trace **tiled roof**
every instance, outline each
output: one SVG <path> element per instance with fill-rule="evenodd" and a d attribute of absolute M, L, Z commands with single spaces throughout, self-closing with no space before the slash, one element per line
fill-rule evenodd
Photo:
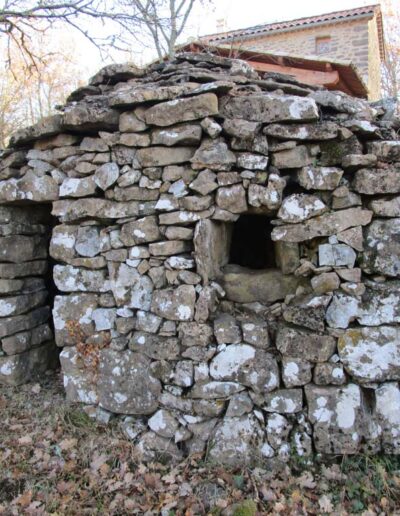
<path fill-rule="evenodd" d="M 322 14 L 316 16 L 300 18 L 298 19 L 267 24 L 263 24 L 247 28 L 209 35 L 200 38 L 209 43 L 220 43 L 231 42 L 237 40 L 250 39 L 262 36 L 272 32 L 281 31 L 292 31 L 307 27 L 312 25 L 346 21 L 353 18 L 363 17 L 370 15 L 372 18 L 376 13 L 379 34 L 381 58 L 384 58 L 384 46 L 381 9 L 379 5 L 375 4 L 351 9 Z"/>

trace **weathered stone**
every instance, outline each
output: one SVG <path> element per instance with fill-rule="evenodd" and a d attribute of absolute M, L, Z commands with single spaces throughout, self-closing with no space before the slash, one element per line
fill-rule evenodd
<path fill-rule="evenodd" d="M 303 394 L 301 389 L 281 389 L 272 393 L 266 394 L 263 409 L 268 412 L 274 412 L 286 414 L 293 414 L 301 411 L 303 407 Z"/>
<path fill-rule="evenodd" d="M 346 383 L 346 375 L 343 369 L 343 365 L 339 363 L 334 363 L 329 362 L 323 363 L 316 364 L 314 368 L 313 379 L 314 383 L 318 385 L 341 385 Z"/>
<path fill-rule="evenodd" d="M 199 119 L 218 114 L 218 99 L 216 95 L 212 93 L 206 93 L 193 97 L 173 100 L 156 105 L 148 109 L 145 114 L 146 123 L 159 126 L 167 126 L 176 124 L 182 122 Z"/>
<path fill-rule="evenodd" d="M 119 119 L 119 112 L 106 106 L 87 103 L 85 104 L 80 103 L 69 105 L 65 111 L 62 123 L 62 129 L 82 132 L 100 130 L 106 130 L 113 131 L 118 129 Z"/>
<path fill-rule="evenodd" d="M 98 307 L 98 297 L 94 294 L 75 294 L 67 296 L 56 296 L 54 300 L 53 317 L 55 332 L 55 337 L 57 345 L 61 347 L 71 345 L 75 345 L 79 343 L 80 333 L 84 338 L 94 333 L 94 325 L 92 317 L 93 311 Z M 75 329 L 79 329 L 78 333 Z"/>
<path fill-rule="evenodd" d="M 53 334 L 48 324 L 42 324 L 30 330 L 18 333 L 1 339 L 1 344 L 3 352 L 7 355 L 13 355 L 23 353 L 30 349 L 35 348 L 44 342 L 53 340 Z"/>
<path fill-rule="evenodd" d="M 341 186 L 333 192 L 332 209 L 337 210 L 348 208 L 354 206 L 362 206 L 361 196 L 360 195 L 350 191 L 347 186 Z"/>
<path fill-rule="evenodd" d="M 310 382 L 312 378 L 312 374 L 311 363 L 308 361 L 300 358 L 288 357 L 283 357 L 282 362 L 282 377 L 285 387 L 288 388 L 296 387 L 305 385 Z"/>
<path fill-rule="evenodd" d="M 104 191 L 111 187 L 119 178 L 119 166 L 115 163 L 106 163 L 99 167 L 96 171 L 94 175 L 94 180 L 97 186 Z"/>
<path fill-rule="evenodd" d="M 109 330 L 113 329 L 115 323 L 116 317 L 116 310 L 113 308 L 98 308 L 93 311 L 92 316 L 95 326 L 96 331 L 100 331 Z"/>
<path fill-rule="evenodd" d="M 400 244 L 399 240 L 400 228 L 400 218 L 394 218 L 389 220 L 375 220 L 366 228 L 364 243 L 365 250 L 362 254 L 362 259 L 361 268 L 369 274 L 374 273 L 382 274 L 395 277 L 400 276 Z"/>
<path fill-rule="evenodd" d="M 83 227 L 79 227 L 76 236 L 75 246 L 75 250 L 82 256 L 89 257 L 93 257 L 100 253 L 101 247 L 100 231 L 99 227 L 93 226 L 85 226 Z"/>
<path fill-rule="evenodd" d="M 63 222 L 69 222 L 88 217 L 104 219 L 117 219 L 125 217 L 137 216 L 139 210 L 138 203 L 132 202 L 115 202 L 104 199 L 81 199 L 78 201 L 71 200 L 67 201 L 58 201 L 53 204 L 53 209 L 52 214 L 58 217 Z"/>
<path fill-rule="evenodd" d="M 359 312 L 359 301 L 355 297 L 340 293 L 335 294 L 330 305 L 329 306 L 326 313 L 326 320 L 329 326 L 335 328 L 347 328 L 352 321 L 354 321 Z"/>
<path fill-rule="evenodd" d="M 261 455 L 261 450 L 263 438 L 263 432 L 257 419 L 251 414 L 238 417 L 225 417 L 217 427 L 211 439 L 213 444 L 210 448 L 209 457 L 211 460 L 221 464 L 231 465 L 248 464 L 257 463 Z"/>
<path fill-rule="evenodd" d="M 67 225 L 62 225 L 54 226 L 50 243 L 49 254 L 55 259 L 59 261 L 63 261 L 68 262 L 75 256 L 75 246 L 77 229 L 76 226 Z"/>
<path fill-rule="evenodd" d="M 329 273 L 323 273 L 313 277 L 311 280 L 311 285 L 315 293 L 319 295 L 327 293 L 327 292 L 331 292 L 338 289 L 340 285 L 340 281 L 338 275 L 334 272 Z"/>
<path fill-rule="evenodd" d="M 194 366 L 192 360 L 185 360 L 177 363 L 174 372 L 174 378 L 173 380 L 176 385 L 183 387 L 192 387 L 194 380 Z"/>
<path fill-rule="evenodd" d="M 236 163 L 236 155 L 230 150 L 225 142 L 217 140 L 204 140 L 199 148 L 195 153 L 191 161 L 193 169 L 202 169 L 206 168 L 217 171 L 224 170 L 230 170 L 232 166 Z"/>
<path fill-rule="evenodd" d="M 355 328 L 349 329 L 339 338 L 338 345 L 339 356 L 347 372 L 358 381 L 363 382 L 380 382 L 390 380 L 396 380 L 400 379 L 400 349 L 399 344 L 400 333 L 398 328 L 387 326 L 364 328 Z"/>
<path fill-rule="evenodd" d="M 268 326 L 266 322 L 262 320 L 251 319 L 247 321 L 242 322 L 242 328 L 243 338 L 244 342 L 246 342 L 257 348 L 268 348 L 270 344 L 269 332 L 268 331 Z"/>
<path fill-rule="evenodd" d="M 400 171 L 398 167 L 393 166 L 390 168 L 378 168 L 376 169 L 364 168 L 357 170 L 354 177 L 353 186 L 354 190 L 360 193 L 369 195 L 384 194 L 394 194 L 400 192 Z"/>
<path fill-rule="evenodd" d="M 148 421 L 149 428 L 159 435 L 166 438 L 170 438 L 174 437 L 176 431 L 178 430 L 179 424 L 176 418 L 168 411 L 164 409 L 159 409 Z"/>
<path fill-rule="evenodd" d="M 313 195 L 301 194 L 292 194 L 284 199 L 278 213 L 279 218 L 288 223 L 297 223 L 322 214 L 329 210 L 327 207 L 319 197 Z"/>
<path fill-rule="evenodd" d="M 379 217 L 400 217 L 400 196 L 396 196 L 392 198 L 386 198 L 376 199 L 372 200 L 369 204 L 369 208 Z"/>
<path fill-rule="evenodd" d="M 334 352 L 336 347 L 336 342 L 335 338 L 328 335 L 321 335 L 305 330 L 296 329 L 288 326 L 281 326 L 278 331 L 276 341 L 277 349 L 284 355 L 288 355 L 295 358 L 299 358 L 308 360 L 312 362 L 323 362 L 328 360 Z"/>
<path fill-rule="evenodd" d="M 261 126 L 261 124 L 257 122 L 251 122 L 246 120 L 238 119 L 230 119 L 226 118 L 223 123 L 223 128 L 226 133 L 239 139 L 246 140 L 251 140 L 254 136 L 259 130 Z"/>
<path fill-rule="evenodd" d="M 222 209 L 229 211 L 233 213 L 241 213 L 247 211 L 246 191 L 242 185 L 234 185 L 229 187 L 222 187 L 217 190 L 216 198 L 216 202 L 218 206 Z"/>
<path fill-rule="evenodd" d="M 100 85 L 104 84 L 106 85 L 115 84 L 119 82 L 124 82 L 134 78 L 141 77 L 144 75 L 144 70 L 138 67 L 132 63 L 111 63 L 113 64 L 107 65 L 98 71 L 94 76 L 90 78 L 89 83 L 91 85 Z"/>
<path fill-rule="evenodd" d="M 183 455 L 175 443 L 169 438 L 165 438 L 153 432 L 147 432 L 139 438 L 136 448 L 142 461 L 151 462 L 159 461 L 168 462 L 177 462 L 181 460 Z"/>
<path fill-rule="evenodd" d="M 175 127 L 170 127 L 167 129 L 156 129 L 152 131 L 151 136 L 152 145 L 164 145 L 168 146 L 179 145 L 197 145 L 201 140 L 202 131 L 200 125 L 188 124 L 183 124 Z"/>
<path fill-rule="evenodd" d="M 179 356 L 180 348 L 177 338 L 165 337 L 149 333 L 136 331 L 133 335 L 129 342 L 129 348 L 134 351 L 137 351 L 152 359 L 159 360 L 176 360 Z"/>
<path fill-rule="evenodd" d="M 147 276 L 141 276 L 135 267 L 131 267 L 124 263 L 110 262 L 108 264 L 110 280 L 109 285 L 118 306 L 126 306 L 147 311 L 150 309 L 153 289 L 153 281 Z"/>
<path fill-rule="evenodd" d="M 330 91 L 323 89 L 313 91 L 309 96 L 315 100 L 318 104 L 328 108 L 331 108 L 339 112 L 352 114 L 364 112 L 366 113 L 370 113 L 371 109 L 367 102 L 356 98 L 339 91 Z"/>
<path fill-rule="evenodd" d="M 205 324 L 201 324 L 193 322 L 187 323 L 180 323 L 179 328 L 179 338 L 181 342 L 184 347 L 188 347 L 197 346 L 204 347 L 208 346 L 211 342 L 213 337 L 213 330 L 209 325 Z"/>
<path fill-rule="evenodd" d="M 194 286 L 183 285 L 173 289 L 167 289 L 155 291 L 153 294 L 151 309 L 154 313 L 169 320 L 182 321 L 189 321 L 193 319 L 194 313 L 194 308 L 196 296 Z"/>
<path fill-rule="evenodd" d="M 119 132 L 140 132 L 146 130 L 148 127 L 146 123 L 141 119 L 135 111 L 129 111 L 121 113 L 119 120 Z"/>
<path fill-rule="evenodd" d="M 146 133 L 145 134 L 127 133 L 122 133 L 119 138 L 119 144 L 129 147 L 146 147 L 150 145 L 150 135 Z"/>
<path fill-rule="evenodd" d="M 60 132 L 62 132 L 61 127 L 63 116 L 59 114 L 43 118 L 37 123 L 31 126 L 18 130 L 11 136 L 9 144 L 11 148 L 20 146 L 33 141 L 34 140 L 54 135 Z"/>
<path fill-rule="evenodd" d="M 375 391 L 375 408 L 374 415 L 381 431 L 381 435 L 383 451 L 388 454 L 395 453 L 396 455 L 399 445 L 400 421 L 398 408 L 400 401 L 400 392 L 397 383 L 388 382 L 378 387 Z"/>
<path fill-rule="evenodd" d="M 233 344 L 228 346 L 217 354 L 212 360 L 210 364 L 210 375 L 214 380 L 235 381 L 247 386 L 257 393 L 264 393 L 269 392 L 275 389 L 279 386 L 279 370 L 275 358 L 271 355 L 260 349 L 256 349 L 247 344 Z"/>
<path fill-rule="evenodd" d="M 19 354 L 10 356 L 0 356 L 0 382 L 3 384 L 16 386 L 22 384 L 43 374 L 47 369 L 56 367 L 57 357 L 54 344 L 50 342 L 38 347 L 34 348 Z"/>
<path fill-rule="evenodd" d="M 106 292 L 110 290 L 110 286 L 109 282 L 106 278 L 106 274 L 104 270 L 89 270 L 75 267 L 68 265 L 56 265 L 53 270 L 54 281 L 58 289 L 64 292 L 72 292 L 76 291 L 81 292 Z"/>
<path fill-rule="evenodd" d="M 292 299 L 288 305 L 284 306 L 282 314 L 284 319 L 288 322 L 317 331 L 324 331 L 324 321 L 326 308 L 330 300 L 330 296 L 316 296 L 311 294 L 309 295 L 297 296 Z M 316 278 L 312 278 L 313 281 Z"/>
<path fill-rule="evenodd" d="M 129 222 L 123 225 L 121 231 L 120 238 L 123 243 L 128 246 L 136 245 L 159 240 L 162 238 L 159 228 L 157 218 L 156 216 L 148 216 L 132 222 Z"/>
<path fill-rule="evenodd" d="M 35 309 L 26 314 L 3 318 L 1 319 L 0 332 L 0 338 L 15 334 L 22 331 L 27 331 L 46 322 L 49 318 L 50 311 L 48 306 L 43 306 Z"/>
<path fill-rule="evenodd" d="M 190 391 L 190 397 L 193 398 L 210 399 L 214 399 L 227 398 L 239 392 L 243 391 L 245 387 L 239 383 L 226 381 L 210 381 L 203 383 L 196 383 Z"/>
<path fill-rule="evenodd" d="M 364 238 L 363 237 L 363 233 L 362 228 L 358 226 L 338 233 L 337 236 L 338 241 L 343 242 L 350 246 L 358 251 L 363 251 L 364 248 L 363 243 Z"/>
<path fill-rule="evenodd" d="M 226 293 L 227 299 L 240 303 L 250 303 L 256 301 L 268 304 L 283 299 L 289 294 L 294 293 L 302 280 L 293 276 L 285 276 L 279 271 L 274 269 L 268 270 L 254 270 L 248 269 L 235 265 L 229 265 L 224 268 L 224 273 L 222 285 Z"/>
<path fill-rule="evenodd" d="M 343 174 L 343 170 L 335 167 L 317 167 L 309 166 L 307 167 L 303 167 L 298 173 L 297 177 L 300 185 L 304 188 L 310 190 L 334 190 L 339 184 Z"/>
<path fill-rule="evenodd" d="M 319 165 L 324 166 L 342 166 L 343 159 L 348 155 L 357 154 L 363 154 L 363 147 L 355 135 L 341 141 L 336 141 L 322 142 L 319 144 L 320 150 Z"/>
<path fill-rule="evenodd" d="M 376 141 L 367 143 L 368 152 L 376 156 L 378 160 L 383 161 L 400 161 L 400 143 L 397 141 Z"/>
<path fill-rule="evenodd" d="M 275 242 L 274 248 L 275 252 L 275 258 L 277 266 L 280 268 L 281 272 L 285 275 L 294 273 L 300 265 L 300 254 L 299 245 L 295 243 L 285 242 Z"/>
<path fill-rule="evenodd" d="M 308 416 L 314 428 L 314 444 L 318 452 L 330 454 L 355 454 L 359 449 L 364 431 L 363 412 L 360 387 L 354 384 L 341 387 L 318 387 L 310 385 L 305 387 L 305 391 L 308 408 Z"/>
<path fill-rule="evenodd" d="M 194 150 L 189 147 L 176 147 L 168 148 L 170 147 L 153 146 L 155 147 L 146 147 L 137 150 L 136 156 L 141 166 L 146 167 L 162 166 L 182 163 L 190 161 L 194 154 Z"/>
<path fill-rule="evenodd" d="M 296 147 L 278 152 L 273 153 L 272 158 L 272 165 L 279 169 L 296 168 L 305 167 L 313 162 L 313 158 L 309 152 L 308 147 L 301 145 Z"/>
<path fill-rule="evenodd" d="M 232 396 L 229 403 L 225 416 L 229 418 L 232 417 L 239 417 L 252 411 L 253 403 L 250 397 L 246 392 L 242 392 Z"/>
<path fill-rule="evenodd" d="M 149 247 L 150 254 L 153 256 L 171 256 L 177 254 L 186 252 L 190 250 L 191 246 L 190 242 L 186 241 L 178 240 L 168 240 L 170 241 L 159 242 L 150 244 Z"/>
<path fill-rule="evenodd" d="M 48 267 L 48 264 L 46 260 L 36 260 L 38 261 L 24 262 L 20 264 L 6 263 L 0 263 L 0 278 L 6 279 L 9 278 L 21 278 L 29 276 L 43 275 L 46 271 Z"/>
<path fill-rule="evenodd" d="M 213 198 L 210 196 L 188 196 L 181 199 L 180 204 L 183 209 L 190 211 L 200 211 L 208 209 L 213 203 Z"/>
<path fill-rule="evenodd" d="M 49 294 L 44 290 L 33 293 L 22 295 L 13 296 L 9 296 L 4 298 L 0 298 L 0 317 L 8 317 L 22 314 L 27 312 L 32 309 L 44 304 Z"/>
<path fill-rule="evenodd" d="M 256 207 L 265 206 L 270 210 L 275 210 L 281 206 L 283 191 L 286 185 L 286 180 L 282 178 L 277 174 L 271 173 L 268 178 L 268 183 L 267 187 L 256 184 L 250 184 L 248 192 L 249 204 Z"/>
<path fill-rule="evenodd" d="M 328 140 L 336 138 L 338 133 L 338 126 L 332 122 L 320 122 L 322 123 L 308 124 L 271 124 L 265 127 L 263 131 L 266 134 L 275 138 L 285 140 Z"/>
<path fill-rule="evenodd" d="M 318 247 L 319 261 L 319 266 L 329 266 L 338 267 L 345 266 L 351 268 L 354 266 L 356 258 L 356 254 L 354 250 L 349 246 L 344 244 L 323 244 Z"/>
<path fill-rule="evenodd" d="M 190 183 L 190 188 L 195 191 L 203 195 L 207 195 L 219 187 L 216 181 L 216 174 L 211 171 L 207 169 L 200 172 L 195 180 Z"/>
<path fill-rule="evenodd" d="M 91 175 L 90 177 L 80 178 L 66 178 L 60 186 L 60 190 L 59 191 L 60 197 L 85 197 L 90 196 L 94 194 L 96 190 L 96 184 L 93 177 Z"/>
<path fill-rule="evenodd" d="M 257 154 L 246 152 L 248 153 L 239 153 L 237 159 L 237 163 L 238 167 L 243 168 L 249 170 L 265 170 L 268 165 L 268 157 Z"/>
<path fill-rule="evenodd" d="M 220 109 L 222 116 L 229 118 L 234 118 L 243 119 L 247 121 L 261 122 L 265 123 L 289 121 L 313 121 L 318 119 L 318 109 L 313 99 L 297 97 L 288 95 L 283 96 L 272 93 L 267 94 L 246 96 L 230 97 L 223 99 L 221 109 Z"/>
<path fill-rule="evenodd" d="M 218 316 L 214 321 L 214 334 L 218 344 L 237 344 L 241 342 L 242 335 L 238 324 L 234 317 L 229 314 L 223 313 Z"/>
<path fill-rule="evenodd" d="M 278 227 L 273 229 L 271 237 L 273 241 L 303 242 L 301 241 L 310 240 L 317 237 L 333 235 L 350 227 L 368 225 L 372 217 L 372 212 L 368 210 L 364 210 L 360 208 L 350 208 L 337 212 L 324 214 L 301 223 L 294 226 L 287 225 Z"/>
<path fill-rule="evenodd" d="M 375 166 L 378 158 L 372 154 L 364 154 L 366 155 L 358 154 L 350 154 L 343 157 L 342 162 L 342 167 L 347 170 L 352 171 L 357 170 L 361 168 L 367 168 Z"/>
<path fill-rule="evenodd" d="M 24 262 L 37 259 L 46 258 L 47 254 L 47 240 L 45 237 L 37 235 L 32 236 L 18 235 L 12 235 L 14 236 L 0 237 L 0 261 L 11 262 L 18 264 Z"/>
<path fill-rule="evenodd" d="M 161 383 L 151 375 L 149 371 L 150 360 L 141 354 L 128 351 L 122 353 L 108 349 L 104 349 L 100 351 L 98 382 L 97 386 L 100 406 L 112 412 L 122 414 L 151 414 L 157 409 L 159 402 L 158 400 L 161 393 Z"/>
<path fill-rule="evenodd" d="M 39 177 L 29 170 L 24 176 L 19 179 L 12 178 L 5 181 L 0 181 L 0 201 L 7 202 L 24 201 L 45 202 L 54 201 L 58 199 L 59 188 L 57 182 L 51 177 L 46 175 Z"/>

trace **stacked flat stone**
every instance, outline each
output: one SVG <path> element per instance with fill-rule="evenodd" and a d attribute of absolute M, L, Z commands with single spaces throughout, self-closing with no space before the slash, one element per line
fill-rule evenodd
<path fill-rule="evenodd" d="M 0 205 L 0 381 L 7 384 L 21 384 L 30 380 L 33 374 L 44 372 L 55 359 L 56 350 L 52 331 L 49 324 L 51 310 L 48 304 L 48 293 L 45 279 L 48 266 L 48 243 L 50 236 L 48 229 L 49 211 L 40 207 L 36 208 L 22 206 Z"/>
<path fill-rule="evenodd" d="M 300 84 L 289 76 L 267 73 L 260 76 L 244 62 L 200 54 L 182 54 L 173 61 L 141 70 L 129 65 L 105 67 L 85 86 L 72 94 L 62 113 L 15 134 L 0 167 L 8 171 L 0 183 L 0 202 L 51 202 L 56 220 L 49 251 L 56 263 L 52 277 L 60 293 L 54 300 L 53 318 L 67 398 L 122 416 L 125 431 L 147 460 L 164 453 L 174 458 L 207 450 L 210 458 L 229 464 L 271 459 L 287 460 L 291 453 L 351 454 L 366 451 L 400 452 L 400 340 L 399 336 L 400 216 L 400 142 L 396 140 L 397 120 L 385 120 L 385 110 L 346 95 Z M 268 214 L 274 226 L 272 233 L 277 269 L 251 270 L 229 263 L 229 245 L 233 223 L 243 214 Z M 23 153 L 21 164 L 4 168 L 4 163 Z"/>

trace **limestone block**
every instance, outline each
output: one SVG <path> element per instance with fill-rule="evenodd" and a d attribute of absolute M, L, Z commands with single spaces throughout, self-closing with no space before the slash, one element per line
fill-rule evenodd
<path fill-rule="evenodd" d="M 21 235 L 12 235 L 14 236 L 0 237 L 0 261 L 11 262 L 18 264 L 32 260 L 42 259 L 47 257 L 47 237 L 36 235 L 31 236 Z"/>
<path fill-rule="evenodd" d="M 336 167 L 321 167 L 307 166 L 309 167 L 304 167 L 299 171 L 297 176 L 299 184 L 304 188 L 310 190 L 334 190 L 339 184 L 343 174 L 343 170 Z"/>
<path fill-rule="evenodd" d="M 53 318 L 55 333 L 56 344 L 61 347 L 71 345 L 75 345 L 79 343 L 81 338 L 87 337 L 94 333 L 93 312 L 98 307 L 98 296 L 94 294 L 74 294 L 66 296 L 56 296 L 54 300 L 53 314 Z"/>
<path fill-rule="evenodd" d="M 393 194 L 400 193 L 400 177 L 399 168 L 395 166 L 391 166 L 390 168 L 363 168 L 356 171 L 352 185 L 354 190 L 359 193 L 368 195 L 385 194 Z"/>
<path fill-rule="evenodd" d="M 46 322 L 49 318 L 50 312 L 48 305 L 42 307 L 36 308 L 26 314 L 2 318 L 0 325 L 0 338 L 15 334 L 23 331 L 27 331 Z"/>
<path fill-rule="evenodd" d="M 375 220 L 366 228 L 364 243 L 365 250 L 362 254 L 361 268 L 369 274 L 374 273 L 383 274 L 389 276 L 396 277 L 400 275 L 400 244 L 399 240 L 400 228 L 400 217 L 387 220 Z"/>
<path fill-rule="evenodd" d="M 226 143 L 223 141 L 218 140 L 206 139 L 202 143 L 191 160 L 192 168 L 196 170 L 205 168 L 218 171 L 230 170 L 236 163 L 236 157 L 234 153 L 230 151 Z"/>
<path fill-rule="evenodd" d="M 398 328 L 389 326 L 379 326 L 381 327 L 359 328 L 355 328 L 349 329 L 339 338 L 338 345 L 339 356 L 347 372 L 354 378 L 360 382 L 379 382 L 400 379 L 400 331 Z"/>
<path fill-rule="evenodd" d="M 278 213 L 278 217 L 285 222 L 290 223 L 297 223 L 322 214 L 329 210 L 328 208 L 320 198 L 314 195 L 302 194 L 292 194 L 284 199 Z"/>
<path fill-rule="evenodd" d="M 159 381 L 150 374 L 149 370 L 150 360 L 142 354 L 129 351 L 119 352 L 108 349 L 104 349 L 100 351 L 100 357 L 97 389 L 98 387 L 99 404 L 102 408 L 118 414 L 136 414 L 140 415 L 151 414 L 157 409 L 161 392 L 161 385 Z"/>
<path fill-rule="evenodd" d="M 151 311 L 160 316 L 170 320 L 179 321 L 189 321 L 193 319 L 196 296 L 194 287 L 190 285 L 183 285 L 173 289 L 167 289 L 154 291 L 151 308 Z"/>
<path fill-rule="evenodd" d="M 200 144 L 202 132 L 200 125 L 188 124 L 183 124 L 174 127 L 170 127 L 167 129 L 154 129 L 151 134 L 152 145 L 164 145 L 168 146 L 181 145 L 195 145 Z"/>
<path fill-rule="evenodd" d="M 129 222 L 123 225 L 121 231 L 120 238 L 123 243 L 128 246 L 137 245 L 149 242 L 153 242 L 162 239 L 156 215 L 154 216 L 148 216 L 132 222 Z"/>
<path fill-rule="evenodd" d="M 222 187 L 217 190 L 216 198 L 216 202 L 218 206 L 222 209 L 229 211 L 233 213 L 244 213 L 247 209 L 246 191 L 242 185 L 234 185 L 227 187 Z"/>
<path fill-rule="evenodd" d="M 276 339 L 276 345 L 278 350 L 284 355 L 288 355 L 295 358 L 302 358 L 314 362 L 324 362 L 328 360 L 336 350 L 336 339 L 328 335 L 321 335 L 305 330 L 282 325 L 278 331 Z"/>
<path fill-rule="evenodd" d="M 301 411 L 303 407 L 303 394 L 302 389 L 297 389 L 293 388 L 291 389 L 281 389 L 274 392 L 270 393 L 265 396 L 265 402 L 263 408 L 266 412 L 289 414 L 293 414 Z"/>
<path fill-rule="evenodd" d="M 319 122 L 321 123 L 305 124 L 270 124 L 265 127 L 263 131 L 266 134 L 275 138 L 285 140 L 328 140 L 336 138 L 338 133 L 338 125 L 332 122 Z"/>
<path fill-rule="evenodd" d="M 30 330 L 14 334 L 14 335 L 1 339 L 1 344 L 3 352 L 7 355 L 13 355 L 25 352 L 32 348 L 34 348 L 43 343 L 50 340 L 53 340 L 53 334 L 48 324 L 42 324 L 36 327 L 35 327 Z"/>
<path fill-rule="evenodd" d="M 138 149 L 136 156 L 139 163 L 142 167 L 165 166 L 167 165 L 178 164 L 190 161 L 194 154 L 193 148 L 189 147 L 173 147 L 171 148 L 159 146 L 152 147 L 147 147 Z"/>
<path fill-rule="evenodd" d="M 107 276 L 105 270 L 91 270 L 75 267 L 68 265 L 56 265 L 53 270 L 54 281 L 58 289 L 64 292 L 106 292 L 110 291 L 110 283 L 107 279 Z"/>
<path fill-rule="evenodd" d="M 216 95 L 212 93 L 207 93 L 193 97 L 182 98 L 158 104 L 148 109 L 145 114 L 146 123 L 159 126 L 167 126 L 182 122 L 194 120 L 218 114 L 218 99 Z M 175 96 L 171 98 L 177 98 Z"/>
<path fill-rule="evenodd" d="M 285 387 L 288 388 L 296 387 L 304 385 L 310 382 L 312 378 L 312 372 L 311 363 L 308 361 L 300 358 L 288 357 L 283 357 L 282 362 L 282 377 Z"/>

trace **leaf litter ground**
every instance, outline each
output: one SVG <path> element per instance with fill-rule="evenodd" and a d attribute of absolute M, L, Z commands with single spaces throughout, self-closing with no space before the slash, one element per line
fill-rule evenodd
<path fill-rule="evenodd" d="M 136 514 L 140 515 L 185 516 L 209 515 L 218 516 L 252 516 L 268 514 L 286 515 L 359 514 L 366 516 L 400 514 L 400 458 L 385 456 L 362 456 L 325 460 L 315 457 L 313 463 L 293 457 L 289 464 L 274 470 L 262 464 L 254 468 L 226 468 L 208 462 L 199 456 L 189 458 L 179 464 L 141 463 L 136 455 L 134 445 L 122 432 L 118 418 L 107 425 L 101 425 L 87 416 L 78 405 L 66 402 L 59 372 L 49 372 L 38 382 L 15 388 L 0 386 L 0 515 L 117 515 Z"/>

